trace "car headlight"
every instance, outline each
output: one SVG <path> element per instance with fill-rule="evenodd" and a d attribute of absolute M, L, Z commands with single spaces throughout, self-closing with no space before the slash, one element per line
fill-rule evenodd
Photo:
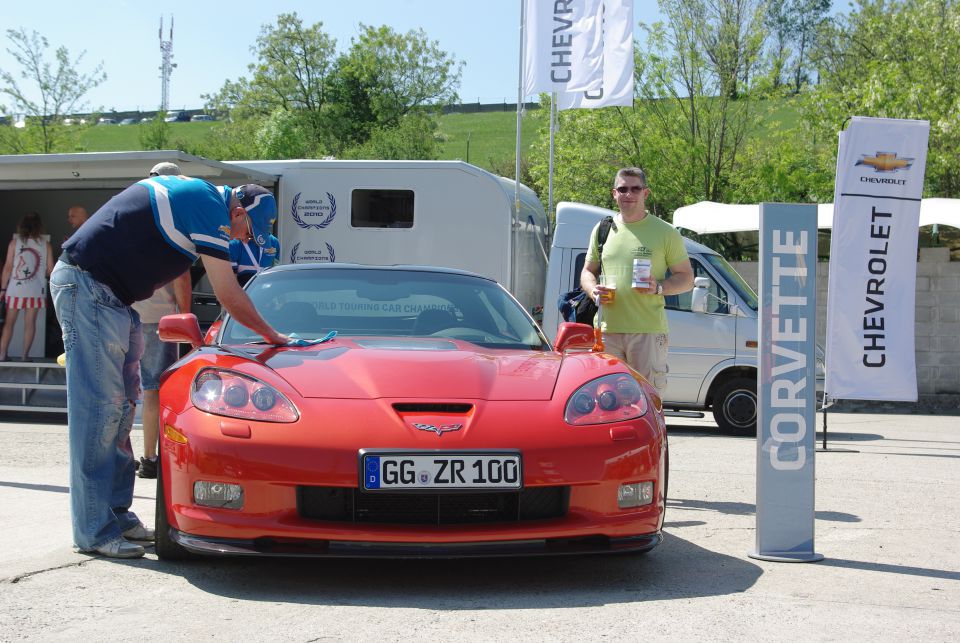
<path fill-rule="evenodd" d="M 568 423 L 574 425 L 585 425 L 617 422 L 641 417 L 647 413 L 648 401 L 638 381 L 630 374 L 623 373 L 604 376 L 581 386 L 568 398 L 563 419 Z"/>
<path fill-rule="evenodd" d="M 200 410 L 219 415 L 236 418 L 270 422 L 296 422 L 299 418 L 298 410 L 284 395 L 271 386 L 253 377 L 225 369 L 215 368 L 204 368 L 196 376 L 191 387 L 191 402 Z"/>

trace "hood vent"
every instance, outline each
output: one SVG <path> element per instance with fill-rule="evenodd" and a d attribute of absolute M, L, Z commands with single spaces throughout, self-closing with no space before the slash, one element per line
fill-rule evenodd
<path fill-rule="evenodd" d="M 472 409 L 474 405 L 463 403 L 394 403 L 393 408 L 400 413 L 447 413 L 468 414 Z"/>

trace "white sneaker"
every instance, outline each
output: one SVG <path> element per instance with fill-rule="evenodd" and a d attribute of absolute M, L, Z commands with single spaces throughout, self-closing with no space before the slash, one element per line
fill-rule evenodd
<path fill-rule="evenodd" d="M 155 542 L 155 533 L 154 529 L 148 528 L 141 523 L 134 526 L 123 532 L 123 537 L 131 541 L 144 542 Z"/>
<path fill-rule="evenodd" d="M 143 547 L 134 543 L 129 542 L 122 537 L 118 537 L 93 549 L 85 550 L 78 550 L 84 553 L 98 553 L 107 557 L 114 558 L 138 558 L 143 557 L 145 552 Z"/>

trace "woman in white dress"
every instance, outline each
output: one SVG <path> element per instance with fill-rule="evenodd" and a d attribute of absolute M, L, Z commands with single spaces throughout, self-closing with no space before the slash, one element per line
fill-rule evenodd
<path fill-rule="evenodd" d="M 40 308 L 45 308 L 48 278 L 54 266 L 51 244 L 42 238 L 44 227 L 39 215 L 34 211 L 25 215 L 18 224 L 16 233 L 9 243 L 0 283 L 0 295 L 4 298 L 7 311 L 0 339 L 0 361 L 6 361 L 8 349 L 20 310 L 25 310 L 24 325 L 23 360 L 27 360 L 34 339 L 37 316 Z"/>

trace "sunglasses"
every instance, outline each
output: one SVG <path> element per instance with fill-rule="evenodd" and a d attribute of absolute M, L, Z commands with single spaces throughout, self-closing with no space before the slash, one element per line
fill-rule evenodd
<path fill-rule="evenodd" d="M 644 190 L 647 189 L 646 186 L 618 186 L 614 189 L 621 194 L 626 194 L 629 192 L 636 194 L 640 193 Z"/>

